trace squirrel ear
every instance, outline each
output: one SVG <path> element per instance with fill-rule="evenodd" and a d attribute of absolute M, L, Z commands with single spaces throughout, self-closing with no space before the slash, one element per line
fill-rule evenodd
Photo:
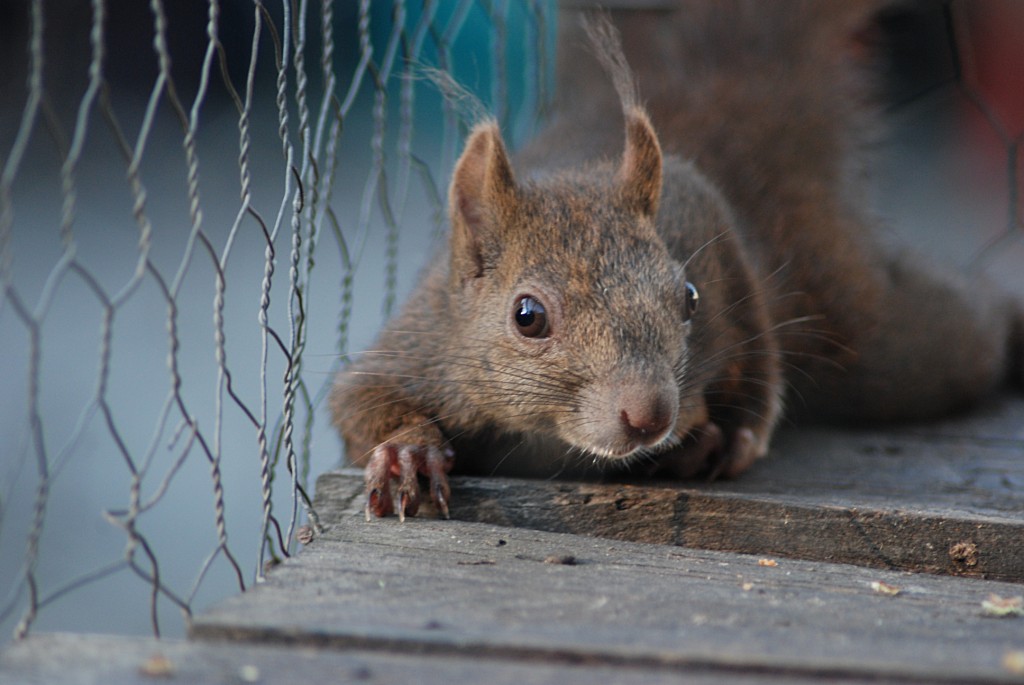
<path fill-rule="evenodd" d="M 449 191 L 449 209 L 451 221 L 452 265 L 463 279 L 482 275 L 486 260 L 498 247 L 497 231 L 502 220 L 515 201 L 515 182 L 510 163 L 497 125 L 492 121 L 479 124 L 472 131 L 465 148 L 456 165 Z"/>
<path fill-rule="evenodd" d="M 646 113 L 642 108 L 634 106 L 627 109 L 625 114 L 626 124 L 626 143 L 624 155 L 618 174 L 618 181 L 625 199 L 630 206 L 644 216 L 653 217 L 657 210 L 662 184 L 662 153 L 655 131 Z"/>

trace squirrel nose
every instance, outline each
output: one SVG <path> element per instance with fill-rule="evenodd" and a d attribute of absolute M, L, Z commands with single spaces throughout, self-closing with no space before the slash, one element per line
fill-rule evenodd
<path fill-rule="evenodd" d="M 629 393 L 625 393 L 622 399 L 620 414 L 622 429 L 629 440 L 645 446 L 651 446 L 661 441 L 674 420 L 674 408 L 670 400 L 659 394 L 640 396 L 633 396 Z"/>

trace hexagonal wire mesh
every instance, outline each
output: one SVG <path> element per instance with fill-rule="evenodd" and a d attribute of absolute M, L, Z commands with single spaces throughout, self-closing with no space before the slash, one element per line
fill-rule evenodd
<path fill-rule="evenodd" d="M 550 91 L 555 15 L 553 0 L 359 3 L 196 0 L 178 3 L 99 0 L 57 8 L 35 0 L 0 10 L 0 341 L 4 381 L 0 395 L 0 626 L 21 635 L 31 627 L 174 634 L 194 608 L 261 578 L 265 565 L 292 552 L 299 524 L 318 525 L 308 499 L 308 476 L 337 462 L 337 442 L 326 427 L 321 404 L 327 383 L 348 349 L 364 347 L 410 279 L 441 225 L 443 180 L 460 141 L 459 115 L 417 76 L 422 63 L 445 69 L 486 99 L 514 142 L 527 138 Z M 1002 0 L 922 4 L 896 17 L 897 45 L 933 38 L 906 60 L 912 77 L 890 95 L 897 125 L 879 169 L 875 201 L 914 242 L 1004 280 L 1021 293 L 1023 88 L 1005 64 L 1023 62 L 1020 5 Z"/>
<path fill-rule="evenodd" d="M 308 496 L 308 475 L 336 464 L 340 453 L 319 406 L 329 380 L 353 338 L 364 345 L 408 280 L 405 259 L 437 235 L 442 207 L 439 169 L 452 162 L 459 137 L 459 115 L 419 76 L 423 64 L 449 70 L 484 96 L 510 130 L 527 133 L 546 97 L 554 22 L 552 2 L 489 0 L 336 3 L 197 0 L 186 2 L 99 0 L 61 5 L 35 1 L 3 7 L 0 211 L 0 341 L 4 362 L 0 496 L 0 627 L 22 636 L 33 626 L 115 632 L 178 632 L 196 606 L 261 579 L 265 565 L 293 552 L 299 525 L 319 525 Z M 359 294 L 353 284 L 359 271 L 370 292 Z"/>

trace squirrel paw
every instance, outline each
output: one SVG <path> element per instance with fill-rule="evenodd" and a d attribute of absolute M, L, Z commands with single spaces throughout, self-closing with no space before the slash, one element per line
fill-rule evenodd
<path fill-rule="evenodd" d="M 659 457 L 652 475 L 677 479 L 688 479 L 704 474 L 710 482 L 721 477 L 732 478 L 744 473 L 765 451 L 750 428 L 744 427 L 735 430 L 727 441 L 724 431 L 715 423 L 710 421 L 693 429 L 680 445 Z"/>
<path fill-rule="evenodd" d="M 724 442 L 724 436 L 720 427 L 711 421 L 692 429 L 678 446 L 664 453 L 656 456 L 656 463 L 650 475 L 657 477 L 666 477 L 672 479 L 690 479 L 712 468 L 717 454 L 721 453 Z"/>
<path fill-rule="evenodd" d="M 742 427 L 734 432 L 727 448 L 719 451 L 714 464 L 708 475 L 708 481 L 716 480 L 721 477 L 728 478 L 736 478 L 751 467 L 755 461 L 764 455 L 765 451 L 750 428 Z"/>
<path fill-rule="evenodd" d="M 431 445 L 414 445 L 385 442 L 376 447 L 365 468 L 366 498 L 365 515 L 368 522 L 372 514 L 382 518 L 395 512 L 395 503 L 391 489 L 391 478 L 397 478 L 398 517 L 404 522 L 406 515 L 414 516 L 419 509 L 420 501 L 418 474 L 423 474 L 429 479 L 431 499 L 443 517 L 449 518 L 448 503 L 451 495 L 446 475 L 453 463 L 453 454 L 450 448 Z"/>

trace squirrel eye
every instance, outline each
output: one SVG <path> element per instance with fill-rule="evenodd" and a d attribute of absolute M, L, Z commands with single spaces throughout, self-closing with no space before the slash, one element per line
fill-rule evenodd
<path fill-rule="evenodd" d="M 691 282 L 687 281 L 685 284 L 686 294 L 687 317 L 693 316 L 697 312 L 700 298 L 699 292 Z"/>
<path fill-rule="evenodd" d="M 532 296 L 525 295 L 518 298 L 515 305 L 514 318 L 517 327 L 520 334 L 528 338 L 543 338 L 549 335 L 547 316 L 545 308 L 541 302 Z"/>

